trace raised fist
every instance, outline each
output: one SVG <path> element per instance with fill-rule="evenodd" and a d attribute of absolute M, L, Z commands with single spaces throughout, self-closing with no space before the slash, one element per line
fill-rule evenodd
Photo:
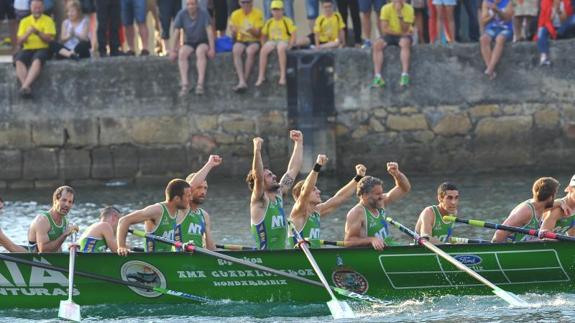
<path fill-rule="evenodd" d="M 212 166 L 218 166 L 222 163 L 223 159 L 218 155 L 210 155 L 208 161 L 208 163 Z"/>
<path fill-rule="evenodd" d="M 317 156 L 316 163 L 322 166 L 323 166 L 327 163 L 328 159 L 326 155 L 321 154 Z"/>
<path fill-rule="evenodd" d="M 302 142 L 303 140 L 303 135 L 301 131 L 297 130 L 291 130 L 290 133 L 290 138 L 295 142 Z"/>
<path fill-rule="evenodd" d="M 359 164 L 355 166 L 356 170 L 356 174 L 361 176 L 365 176 L 367 170 L 365 166 L 361 164 Z"/>
<path fill-rule="evenodd" d="M 399 174 L 399 168 L 398 163 L 394 162 L 388 162 L 387 165 L 387 170 L 389 174 L 395 177 L 395 176 Z"/>
<path fill-rule="evenodd" d="M 255 148 L 259 150 L 261 149 L 263 141 L 264 141 L 263 139 L 259 137 L 257 137 L 253 138 L 254 149 Z"/>

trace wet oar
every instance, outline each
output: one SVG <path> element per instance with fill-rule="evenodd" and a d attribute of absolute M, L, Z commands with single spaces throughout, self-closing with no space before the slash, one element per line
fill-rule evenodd
<path fill-rule="evenodd" d="M 413 231 L 389 217 L 385 219 L 390 223 L 395 226 L 401 231 L 412 237 L 414 239 L 421 245 L 427 248 L 436 254 L 440 256 L 461 270 L 465 272 L 485 285 L 492 289 L 493 293 L 501 298 L 513 306 L 524 307 L 529 306 L 526 302 L 513 293 L 504 290 L 495 285 L 479 274 L 463 264 L 427 240 L 420 237 L 417 233 Z"/>
<path fill-rule="evenodd" d="M 313 256 L 310 251 L 308 247 L 308 242 L 304 240 L 296 229 L 294 225 L 291 221 L 288 221 L 288 224 L 291 230 L 298 242 L 298 246 L 304 253 L 313 269 L 325 288 L 329 294 L 331 298 L 331 300 L 327 302 L 327 304 L 334 319 L 352 318 L 356 317 L 350 306 L 344 301 L 339 301 L 335 296 L 322 272 Z"/>
<path fill-rule="evenodd" d="M 129 229 L 128 231 L 134 235 L 140 237 L 152 239 L 164 243 L 172 245 L 176 247 L 192 253 L 196 252 L 225 260 L 259 270 L 298 281 L 307 284 L 320 287 L 323 287 L 322 283 L 275 269 L 257 264 L 241 259 L 200 247 L 189 244 L 183 244 L 181 242 L 150 234 L 143 232 L 145 231 Z M 381 305 L 388 305 L 392 302 L 382 300 L 371 296 L 360 294 L 344 289 L 336 287 L 331 287 L 331 289 L 341 295 L 354 299 Z"/>
<path fill-rule="evenodd" d="M 169 295 L 186 299 L 202 303 L 213 302 L 210 299 L 186 293 L 158 287 L 154 287 L 135 282 L 121 280 L 105 276 L 98 275 L 90 273 L 75 271 L 74 275 L 95 280 L 103 281 L 115 284 L 134 287 L 148 291 L 154 291 L 165 295 Z M 65 273 L 69 273 L 68 269 L 34 261 L 27 260 L 5 255 L 5 254 L 0 253 L 0 259 L 11 262 L 18 263 L 45 269 Z"/>
<path fill-rule="evenodd" d="M 76 234 L 74 232 L 72 235 L 70 248 L 69 249 L 69 259 L 68 282 L 68 299 L 60 302 L 58 317 L 64 319 L 79 322 L 81 321 L 81 317 L 80 306 L 73 301 L 72 298 L 74 288 L 73 284 L 74 280 L 75 258 L 77 245 L 75 245 L 75 238 Z"/>
<path fill-rule="evenodd" d="M 478 220 L 467 219 L 463 219 L 452 216 L 444 216 L 443 220 L 447 222 L 454 222 L 465 223 L 473 226 L 480 227 L 489 228 L 498 230 L 502 230 L 511 232 L 520 233 L 532 236 L 566 241 L 575 241 L 575 237 L 566 236 L 566 235 L 557 234 L 553 232 L 541 232 L 538 230 L 533 229 L 529 229 L 486 222 Z"/>

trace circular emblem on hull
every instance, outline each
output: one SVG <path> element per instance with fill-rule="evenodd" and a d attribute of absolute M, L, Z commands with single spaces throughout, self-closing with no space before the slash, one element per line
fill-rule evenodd
<path fill-rule="evenodd" d="M 367 280 L 364 276 L 357 272 L 349 269 L 338 269 L 332 273 L 332 280 L 337 287 L 345 289 L 359 294 L 363 294 L 367 292 L 369 285 Z"/>
<path fill-rule="evenodd" d="M 121 269 L 121 276 L 124 281 L 136 282 L 142 284 L 153 287 L 166 288 L 166 280 L 163 274 L 154 266 L 145 262 L 133 260 L 125 263 L 124 264 Z M 150 298 L 159 297 L 161 293 L 129 286 L 129 288 L 139 295 Z"/>

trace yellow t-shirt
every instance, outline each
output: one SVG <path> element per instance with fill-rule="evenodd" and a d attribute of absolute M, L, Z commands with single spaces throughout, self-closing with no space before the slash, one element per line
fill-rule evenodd
<path fill-rule="evenodd" d="M 336 12 L 329 18 L 324 15 L 321 15 L 316 19 L 313 31 L 315 33 L 319 33 L 319 41 L 322 43 L 331 42 L 335 41 L 339 39 L 339 33 L 341 29 L 345 28 L 345 24 L 342 18 L 338 12 Z"/>
<path fill-rule="evenodd" d="M 56 36 L 56 30 L 55 25 L 53 19 L 46 15 L 39 16 L 41 18 L 35 19 L 32 14 L 22 19 L 20 22 L 17 35 L 20 37 L 24 35 L 31 26 L 32 26 L 41 32 L 52 36 Z M 23 44 L 23 48 L 27 50 L 40 49 L 44 49 L 49 47 L 50 45 L 40 38 L 36 33 L 32 33 Z"/>
<path fill-rule="evenodd" d="M 273 17 L 267 20 L 261 32 L 268 37 L 268 40 L 277 41 L 289 41 L 291 37 L 297 29 L 292 20 L 288 17 L 284 17 L 280 20 L 276 20 Z"/>
<path fill-rule="evenodd" d="M 401 27 L 400 23 L 399 18 L 392 2 L 383 6 L 380 13 L 380 19 L 383 21 L 387 21 L 390 29 L 394 32 L 401 33 Z M 412 6 L 404 2 L 401 12 L 404 22 L 413 25 L 414 21 L 414 10 Z"/>
<path fill-rule="evenodd" d="M 253 7 L 249 14 L 246 15 L 242 9 L 238 9 L 233 12 L 230 18 L 230 25 L 234 26 L 238 31 L 236 37 L 236 41 L 241 42 L 250 42 L 259 41 L 258 37 L 255 37 L 247 31 L 252 28 L 259 29 L 263 28 L 264 20 L 264 16 L 261 10 Z"/>

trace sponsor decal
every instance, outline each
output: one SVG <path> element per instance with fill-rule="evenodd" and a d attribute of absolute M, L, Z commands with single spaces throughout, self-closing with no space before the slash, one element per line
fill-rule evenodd
<path fill-rule="evenodd" d="M 135 282 L 149 286 L 154 287 L 166 288 L 166 280 L 162 272 L 152 265 L 142 261 L 133 260 L 124 263 L 121 269 L 121 276 L 123 280 L 128 281 Z M 146 290 L 130 286 L 129 287 L 130 289 L 139 295 L 149 298 L 153 298 L 162 295 L 161 293 L 151 290 Z"/>
<path fill-rule="evenodd" d="M 481 264 L 482 260 L 482 258 L 476 255 L 457 255 L 453 257 L 463 264 L 466 265 L 472 266 L 473 265 L 477 265 Z"/>
<path fill-rule="evenodd" d="M 367 292 L 369 285 L 367 280 L 364 276 L 357 272 L 353 270 L 345 268 L 340 268 L 332 273 L 332 280 L 337 287 L 345 289 L 359 294 L 363 294 Z"/>

